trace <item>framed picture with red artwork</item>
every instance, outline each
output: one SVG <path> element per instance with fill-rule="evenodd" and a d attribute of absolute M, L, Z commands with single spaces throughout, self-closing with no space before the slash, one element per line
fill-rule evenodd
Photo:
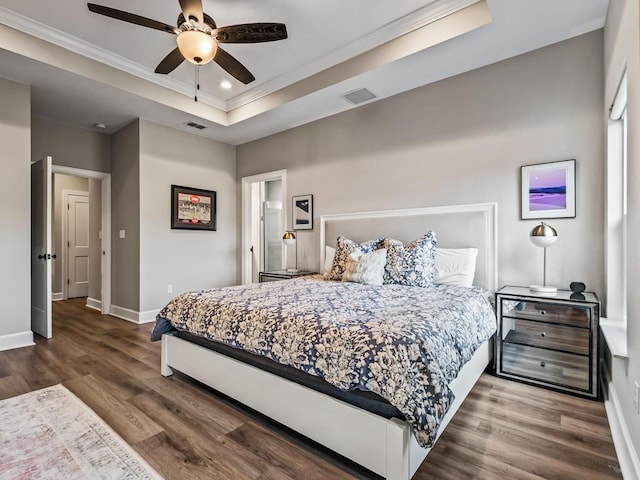
<path fill-rule="evenodd" d="M 194 188 L 175 185 L 171 185 L 171 229 L 180 229 L 213 231 L 217 231 L 216 218 L 216 192 L 212 191 Z"/>

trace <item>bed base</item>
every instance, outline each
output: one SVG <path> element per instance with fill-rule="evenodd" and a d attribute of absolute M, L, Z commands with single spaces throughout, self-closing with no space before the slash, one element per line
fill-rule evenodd
<path fill-rule="evenodd" d="M 407 423 L 399 419 L 386 419 L 295 383 L 169 334 L 162 336 L 161 374 L 169 377 L 175 369 L 221 392 L 389 480 L 410 480 L 430 451 L 419 446 Z M 489 363 L 491 356 L 490 342 L 486 341 L 476 352 L 451 385 L 456 397 L 439 430 L 440 435 Z"/>

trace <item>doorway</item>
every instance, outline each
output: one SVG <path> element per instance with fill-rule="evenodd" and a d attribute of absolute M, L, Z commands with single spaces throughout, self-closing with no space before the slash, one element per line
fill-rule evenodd
<path fill-rule="evenodd" d="M 242 182 L 242 254 L 241 258 L 242 284 L 258 282 L 259 272 L 284 269 L 285 259 L 282 238 L 286 224 L 284 202 L 286 187 L 286 171 L 282 170 L 248 177 L 243 177 Z"/>
<path fill-rule="evenodd" d="M 111 254 L 110 250 L 111 230 L 111 175 L 107 173 L 52 165 L 52 157 L 31 163 L 32 240 L 31 310 L 32 330 L 37 334 L 46 338 L 52 338 L 51 322 L 52 284 L 52 273 L 54 265 L 59 265 L 60 260 L 56 251 L 65 251 L 60 247 L 54 249 L 52 243 L 53 232 L 52 224 L 53 210 L 52 206 L 54 173 L 87 179 L 90 184 L 99 185 L 100 190 L 98 195 L 100 206 L 98 211 L 93 217 L 99 226 L 97 231 L 97 241 L 93 242 L 98 249 L 97 255 L 99 267 L 93 269 L 98 272 L 100 299 L 97 303 L 92 305 L 87 300 L 87 306 L 97 309 L 103 314 L 108 314 L 111 307 Z M 64 292 L 56 291 L 58 298 L 64 297 Z"/>
<path fill-rule="evenodd" d="M 107 173 L 69 167 L 52 165 L 52 173 L 55 185 L 55 177 L 73 178 L 82 185 L 86 185 L 86 189 L 77 189 L 72 186 L 62 190 L 62 207 L 67 209 L 60 231 L 59 264 L 54 264 L 54 269 L 59 268 L 61 272 L 61 290 L 54 290 L 54 295 L 62 299 L 86 297 L 86 306 L 98 310 L 103 314 L 109 314 L 111 306 L 111 175 Z M 82 216 L 88 216 L 89 223 L 85 232 L 72 223 L 74 219 L 82 220 Z M 86 191 L 90 201 L 86 205 L 81 197 Z M 72 203 L 77 205 L 74 213 Z"/>

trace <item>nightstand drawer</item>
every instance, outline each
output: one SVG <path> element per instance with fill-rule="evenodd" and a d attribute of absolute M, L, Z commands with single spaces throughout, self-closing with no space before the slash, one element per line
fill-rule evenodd
<path fill-rule="evenodd" d="M 546 383 L 564 386 L 589 392 L 590 388 L 589 379 L 590 375 L 589 364 L 589 357 L 518 345 L 502 343 L 502 373 L 509 374 Z"/>
<path fill-rule="evenodd" d="M 588 356 L 590 347 L 590 331 L 586 329 L 569 327 L 565 326 L 524 320 L 516 320 L 508 318 L 503 318 L 503 342 L 507 343 L 520 344 L 526 346 L 539 347 Z"/>
<path fill-rule="evenodd" d="M 259 277 L 259 282 L 262 283 L 268 282 L 281 281 L 286 279 L 290 279 L 287 277 L 280 277 L 268 275 L 265 275 L 261 273 Z"/>
<path fill-rule="evenodd" d="M 519 319 L 539 321 L 569 325 L 580 327 L 589 328 L 591 324 L 590 320 L 589 310 L 584 308 L 534 301 L 522 301 L 517 303 L 507 299 L 503 299 L 502 308 L 502 316 Z"/>

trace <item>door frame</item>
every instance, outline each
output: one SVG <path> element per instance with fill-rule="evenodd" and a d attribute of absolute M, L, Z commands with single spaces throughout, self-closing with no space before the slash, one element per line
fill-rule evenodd
<path fill-rule="evenodd" d="M 241 284 L 250 284 L 252 281 L 251 265 L 252 261 L 250 249 L 251 247 L 251 196 L 252 198 L 251 186 L 253 183 L 277 180 L 282 180 L 283 212 L 283 234 L 287 221 L 287 210 L 285 200 L 287 196 L 286 170 L 279 170 L 255 175 L 242 177 L 241 185 L 242 204 L 241 239 Z"/>
<path fill-rule="evenodd" d="M 67 247 L 68 235 L 69 209 L 63 209 L 62 234 L 62 251 L 59 256 L 61 258 L 62 272 L 62 286 L 63 300 L 67 300 L 69 297 L 69 286 L 67 282 L 69 272 L 68 265 L 69 258 L 68 257 L 68 245 Z M 80 191 L 63 189 L 62 192 L 63 205 L 69 202 L 68 195 L 83 196 L 89 198 L 89 191 Z"/>
<path fill-rule="evenodd" d="M 102 278 L 101 287 L 101 305 L 100 310 L 103 315 L 109 314 L 111 310 L 111 174 L 108 173 L 57 165 L 52 165 L 52 174 L 61 174 L 92 179 L 101 180 L 102 185 L 101 200 L 101 214 L 102 212 L 101 227 L 102 236 L 101 243 L 101 274 Z"/>

